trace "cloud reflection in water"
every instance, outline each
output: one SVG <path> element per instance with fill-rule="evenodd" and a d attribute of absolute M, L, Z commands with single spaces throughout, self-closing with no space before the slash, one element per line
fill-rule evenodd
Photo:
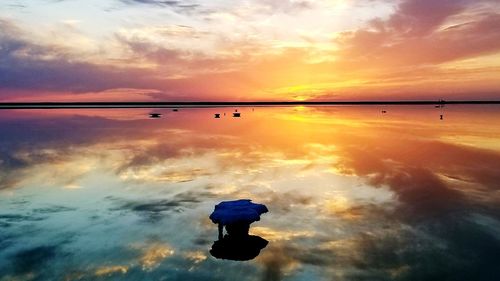
<path fill-rule="evenodd" d="M 272 108 L 246 112 L 241 119 L 223 118 L 214 121 L 211 110 L 184 110 L 175 114 L 165 111 L 162 120 L 148 120 L 146 110 L 51 112 L 0 111 L 0 228 L 0 280 L 43 280 L 57 278 L 68 280 L 135 280 L 147 278 L 241 280 L 315 279 L 320 280 L 423 280 L 427 279 L 472 280 L 490 280 L 499 273 L 495 263 L 500 247 L 499 177 L 500 149 L 493 144 L 500 136 L 498 108 L 446 108 L 446 122 L 439 121 L 438 112 L 431 108 L 395 108 L 382 116 L 377 108 Z M 272 242 L 254 261 L 242 263 L 215 260 L 207 252 L 217 232 L 207 217 L 217 202 L 235 198 L 251 198 L 266 205 L 272 210 L 263 221 L 254 224 L 250 232 Z"/>

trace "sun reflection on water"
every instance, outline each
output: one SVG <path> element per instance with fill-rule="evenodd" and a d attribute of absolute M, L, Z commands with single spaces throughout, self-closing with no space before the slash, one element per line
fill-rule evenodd
<path fill-rule="evenodd" d="M 288 279 L 347 280 L 360 279 L 409 280 L 419 275 L 424 279 L 441 272 L 437 265 L 445 262 L 451 269 L 446 276 L 472 275 L 480 267 L 484 272 L 475 279 L 485 280 L 497 273 L 493 263 L 499 246 L 499 174 L 500 152 L 496 144 L 500 135 L 500 114 L 496 107 L 477 108 L 451 107 L 444 109 L 446 119 L 441 121 L 437 109 L 424 107 L 411 108 L 389 107 L 384 115 L 375 107 L 293 107 L 289 108 L 242 108 L 240 120 L 230 117 L 231 109 L 221 109 L 221 119 L 213 119 L 213 108 L 162 112 L 162 119 L 148 120 L 148 110 L 72 111 L 0 112 L 1 139 L 0 160 L 0 280 L 48 280 L 62 277 L 66 280 L 115 280 L 160 279 L 166 276 L 189 280 L 215 279 L 220 280 L 275 280 Z M 207 217 L 218 201 L 248 198 L 265 204 L 271 210 L 266 219 L 252 224 L 251 233 L 271 242 L 254 261 L 242 263 L 215 260 L 207 252 L 217 231 Z"/>

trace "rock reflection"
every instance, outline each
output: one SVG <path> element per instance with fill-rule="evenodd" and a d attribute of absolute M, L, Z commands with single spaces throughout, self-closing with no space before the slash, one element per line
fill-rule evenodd
<path fill-rule="evenodd" d="M 215 206 L 215 210 L 210 216 L 211 221 L 218 224 L 218 240 L 213 243 L 210 254 L 216 258 L 221 259 L 225 259 L 239 261 L 251 260 L 258 256 L 261 250 L 267 246 L 268 241 L 259 236 L 249 235 L 250 224 L 256 221 L 260 220 L 260 215 L 269 211 L 264 204 L 256 204 L 247 199 L 242 200 L 230 201 L 222 202 Z M 227 234 L 223 235 L 224 227 L 225 227 Z"/>

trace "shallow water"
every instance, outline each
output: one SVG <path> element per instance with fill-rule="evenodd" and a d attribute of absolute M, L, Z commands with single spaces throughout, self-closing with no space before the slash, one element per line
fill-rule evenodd
<path fill-rule="evenodd" d="M 233 108 L 181 109 L 177 112 L 168 109 L 44 110 L 1 110 L 0 116 L 0 280 L 496 280 L 500 275 L 498 256 L 500 249 L 500 106 L 397 107 L 338 107 L 240 108 L 241 118 L 232 118 Z M 213 258 L 209 251 L 218 234 L 217 227 L 208 218 L 217 202 L 244 198 L 265 204 L 270 210 L 251 226 L 250 233 L 270 241 L 255 260 L 241 262 Z M 151 112 L 163 113 L 160 119 L 149 119 Z"/>

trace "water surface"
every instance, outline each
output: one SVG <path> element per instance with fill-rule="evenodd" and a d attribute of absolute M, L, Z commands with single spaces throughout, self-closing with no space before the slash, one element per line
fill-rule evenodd
<path fill-rule="evenodd" d="M 0 116 L 0 280 L 496 280 L 500 275 L 498 256 L 500 249 L 500 106 L 483 106 L 412 107 L 408 106 L 240 108 L 241 118 L 232 118 L 233 108 L 181 109 L 177 112 L 167 109 L 143 109 L 1 110 Z M 266 204 L 270 211 L 251 227 L 250 233 L 270 241 L 257 258 L 244 262 L 216 259 L 208 253 L 217 236 L 217 227 L 208 218 L 217 202 L 243 198 Z M 161 119 L 149 119 L 151 112 L 162 113 Z"/>

